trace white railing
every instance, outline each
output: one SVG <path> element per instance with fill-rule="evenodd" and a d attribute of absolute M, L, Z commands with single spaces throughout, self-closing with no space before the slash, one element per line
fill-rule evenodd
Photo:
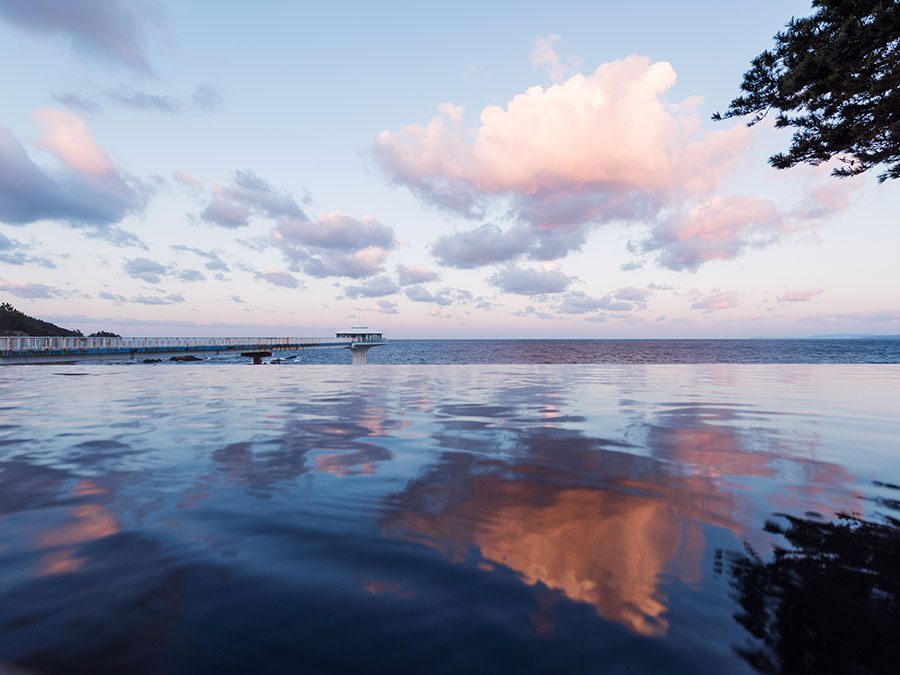
<path fill-rule="evenodd" d="M 279 337 L 236 337 L 214 338 L 181 337 L 175 338 L 146 338 L 76 337 L 0 337 L 0 352 L 31 351 L 84 350 L 130 350 L 151 351 L 155 349 L 166 350 L 212 349 L 218 347 L 225 349 L 246 346 L 287 346 L 291 345 L 306 346 L 340 344 L 345 344 L 352 341 L 346 338 L 305 337 L 301 338 Z"/>

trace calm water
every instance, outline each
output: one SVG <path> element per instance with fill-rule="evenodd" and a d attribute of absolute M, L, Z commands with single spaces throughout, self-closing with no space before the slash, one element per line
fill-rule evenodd
<path fill-rule="evenodd" d="M 620 672 L 887 672 L 900 657 L 900 365 L 556 365 L 243 367 L 231 365 L 162 364 L 155 366 L 8 366 L 0 369 L 0 671 L 35 673 L 504 672 L 571 673 Z"/>
<path fill-rule="evenodd" d="M 368 352 L 368 362 L 374 364 L 525 364 L 614 363 L 618 364 L 669 363 L 900 363 L 900 339 L 886 340 L 619 340 L 391 340 L 387 346 L 375 348 Z M 350 364 L 350 356 L 346 349 L 311 349 L 298 352 L 280 352 L 274 355 L 286 364 Z M 249 359 L 228 353 L 207 359 L 213 363 L 246 363 Z"/>

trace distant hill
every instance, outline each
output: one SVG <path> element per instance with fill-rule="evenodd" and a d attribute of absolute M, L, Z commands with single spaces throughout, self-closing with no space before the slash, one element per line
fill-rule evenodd
<path fill-rule="evenodd" d="M 808 339 L 835 339 L 858 340 L 896 340 L 900 339 L 900 335 L 880 334 L 830 334 L 826 335 L 814 335 L 809 337 Z"/>
<path fill-rule="evenodd" d="M 43 336 L 66 337 L 83 337 L 82 331 L 65 329 L 48 322 L 33 318 L 18 310 L 8 303 L 1 303 L 0 308 L 0 336 Z"/>

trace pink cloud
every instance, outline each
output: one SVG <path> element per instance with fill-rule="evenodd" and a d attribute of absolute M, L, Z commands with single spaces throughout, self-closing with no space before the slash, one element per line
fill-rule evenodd
<path fill-rule="evenodd" d="M 424 265 L 417 264 L 408 266 L 398 265 L 397 268 L 399 283 L 404 286 L 438 280 L 440 275 Z"/>
<path fill-rule="evenodd" d="M 728 260 L 736 258 L 748 249 L 761 248 L 782 240 L 789 235 L 818 227 L 823 219 L 845 208 L 849 202 L 850 191 L 842 188 L 830 189 L 812 188 L 806 190 L 806 196 L 797 206 L 780 210 L 771 200 L 749 195 L 719 195 L 700 200 L 683 209 L 675 211 L 657 224 L 639 246 L 645 252 L 657 252 L 660 265 L 669 269 L 694 271 L 703 263 L 713 260 Z"/>
<path fill-rule="evenodd" d="M 595 227 L 613 221 L 640 226 L 653 223 L 650 235 L 633 247 L 634 252 L 656 253 L 663 268 L 694 271 L 707 261 L 733 259 L 749 249 L 768 246 L 791 233 L 816 227 L 822 219 L 846 207 L 852 189 L 832 185 L 808 188 L 802 201 L 790 208 L 778 208 L 769 200 L 754 196 L 718 194 L 744 154 L 750 133 L 743 124 L 703 133 L 698 96 L 674 103 L 667 98 L 677 76 L 670 63 L 633 56 L 600 65 L 591 75 L 577 74 L 548 87 L 535 86 L 512 98 L 505 106 L 491 105 L 483 108 L 475 125 L 466 126 L 459 108 L 445 103 L 430 122 L 378 134 L 373 147 L 374 156 L 392 182 L 406 186 L 422 200 L 471 219 L 483 218 L 492 207 L 508 208 L 514 223 L 504 231 L 490 223 L 437 238 L 432 249 L 441 264 L 462 268 L 513 262 L 522 258 L 544 261 L 556 260 L 582 247 Z M 563 63 L 552 47 L 559 37 L 551 35 L 536 42 L 532 63 L 549 68 L 553 77 L 562 80 Z"/>
<path fill-rule="evenodd" d="M 563 83 L 546 88 L 536 86 L 513 98 L 506 107 L 488 106 L 480 113 L 480 125 L 471 131 L 439 115 L 424 127 L 411 125 L 398 132 L 383 131 L 376 140 L 375 153 L 392 179 L 426 191 L 465 189 L 488 195 L 510 193 L 534 195 L 543 191 L 608 189 L 658 195 L 717 184 L 746 140 L 747 132 L 740 126 L 691 139 L 683 130 L 697 128 L 693 106 L 670 106 L 664 96 L 676 81 L 675 70 L 666 62 L 651 63 L 646 57 L 632 56 L 602 65 L 590 76 L 577 74 Z"/>
<path fill-rule="evenodd" d="M 271 238 L 294 270 L 300 270 L 314 277 L 343 276 L 354 278 L 370 277 L 382 271 L 384 262 L 397 245 L 394 230 L 368 215 L 358 219 L 336 211 L 320 215 L 315 222 L 302 217 L 278 219 Z"/>
<path fill-rule="evenodd" d="M 35 110 L 31 116 L 43 125 L 43 133 L 37 144 L 53 153 L 74 170 L 84 174 L 101 175 L 112 171 L 114 167 L 106 152 L 94 141 L 85 123 L 77 117 L 65 112 L 47 108 Z"/>
<path fill-rule="evenodd" d="M 424 126 L 410 125 L 398 131 L 383 131 L 376 139 L 372 152 L 392 182 L 407 186 L 423 200 L 470 218 L 480 218 L 491 204 L 511 203 L 513 216 L 526 228 L 527 241 L 510 248 L 502 232 L 495 237 L 503 249 L 496 255 L 489 251 L 479 259 L 500 262 L 524 255 L 537 260 L 553 260 L 581 247 L 593 226 L 613 220 L 644 221 L 654 218 L 665 206 L 704 197 L 730 173 L 747 140 L 747 130 L 740 125 L 702 135 L 696 97 L 673 105 L 666 98 L 677 77 L 670 64 L 634 56 L 602 65 L 591 75 L 578 74 L 550 87 L 533 86 L 503 106 L 486 106 L 474 128 L 465 127 L 459 114 L 447 108 Z M 465 232 L 440 240 L 443 248 L 454 249 L 467 236 Z M 542 51 L 541 62 L 553 65 Z"/>
<path fill-rule="evenodd" d="M 741 293 L 734 291 L 721 291 L 715 290 L 705 296 L 701 297 L 691 304 L 691 308 L 701 310 L 707 312 L 723 310 L 732 308 L 738 305 Z"/>
<path fill-rule="evenodd" d="M 787 291 L 778 296 L 777 300 L 783 303 L 806 302 L 817 296 L 823 292 L 823 289 L 819 288 L 820 289 L 811 289 L 803 290 Z"/>
<path fill-rule="evenodd" d="M 666 268 L 695 270 L 703 263 L 711 260 L 735 258 L 746 246 L 769 244 L 778 233 L 786 228 L 785 218 L 769 200 L 746 195 L 712 197 L 694 204 L 685 211 L 677 212 L 655 226 L 643 245 L 645 251 L 660 250 L 660 263 Z"/>
<path fill-rule="evenodd" d="M 44 135 L 33 144 L 56 155 L 67 166 L 45 167 L 34 162 L 25 147 L 8 129 L 0 124 L 0 221 L 14 225 L 23 225 L 42 219 L 54 220 L 72 227 L 81 228 L 90 236 L 97 236 L 119 245 L 143 245 L 137 236 L 115 225 L 128 214 L 142 210 L 153 192 L 150 187 L 116 167 L 105 152 L 92 138 L 85 124 L 76 116 L 50 109 L 39 109 L 33 115 L 44 127 Z"/>
<path fill-rule="evenodd" d="M 182 171 L 177 171 L 173 174 L 173 178 L 178 182 L 193 190 L 203 190 L 203 185 L 201 181 L 195 178 L 186 172 Z"/>

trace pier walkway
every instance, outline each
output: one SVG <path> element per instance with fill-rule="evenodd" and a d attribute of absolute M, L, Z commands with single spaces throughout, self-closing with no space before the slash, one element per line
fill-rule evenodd
<path fill-rule="evenodd" d="M 350 348 L 353 364 L 365 364 L 368 348 L 387 344 L 380 333 L 369 332 L 363 327 L 354 327 L 354 330 L 338 332 L 337 337 L 311 337 L 289 338 L 263 337 L 221 337 L 201 338 L 131 337 L 121 338 L 99 337 L 0 337 L 0 364 L 46 363 L 100 359 L 144 359 L 156 356 L 168 356 L 194 354 L 215 354 L 238 351 L 259 364 L 263 356 L 270 356 L 277 351 L 294 351 L 315 348 Z"/>

